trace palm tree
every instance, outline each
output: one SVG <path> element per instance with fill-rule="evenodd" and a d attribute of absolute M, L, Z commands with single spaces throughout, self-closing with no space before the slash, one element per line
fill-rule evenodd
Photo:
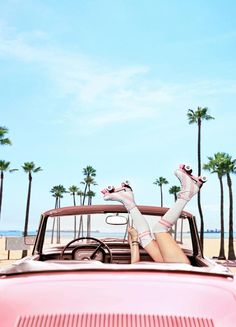
<path fill-rule="evenodd" d="M 161 199 L 161 207 L 163 207 L 163 186 L 164 184 L 168 184 L 168 180 L 167 182 L 166 178 L 162 177 L 160 177 L 153 182 L 154 185 L 158 185 L 160 187 Z"/>
<path fill-rule="evenodd" d="M 35 164 L 32 162 L 25 162 L 23 166 L 22 167 L 24 171 L 24 172 L 28 174 L 28 182 L 29 180 L 28 187 L 28 191 L 26 208 L 25 223 L 24 227 L 24 231 L 23 236 L 27 236 L 28 228 L 29 215 L 30 203 L 31 194 L 32 178 L 32 173 L 36 173 L 43 170 L 42 169 L 41 167 L 35 167 Z"/>
<path fill-rule="evenodd" d="M 73 185 L 68 188 L 68 189 L 73 198 L 73 203 L 75 207 L 76 205 L 76 194 L 78 193 L 79 189 L 76 185 Z M 77 227 L 76 224 L 76 216 L 74 216 L 74 238 L 76 238 L 76 231 Z"/>
<path fill-rule="evenodd" d="M 169 189 L 169 193 L 174 195 L 174 201 L 178 200 L 177 199 L 177 193 L 180 192 L 181 188 L 178 186 L 173 186 Z M 176 220 L 174 231 L 174 238 L 176 241 L 177 235 L 177 222 Z M 183 227 L 183 218 L 181 221 L 181 239 L 182 241 Z"/>
<path fill-rule="evenodd" d="M 92 205 L 92 198 L 95 197 L 96 193 L 91 190 L 90 189 L 87 193 L 88 201 L 88 205 Z"/>
<path fill-rule="evenodd" d="M 88 166 L 83 169 L 83 174 L 85 177 L 83 182 L 81 183 L 85 185 L 84 192 L 82 193 L 84 193 L 82 205 L 86 204 L 85 203 L 85 200 L 87 192 L 87 190 L 90 190 L 90 185 L 96 185 L 94 179 L 92 178 L 96 176 L 96 171 L 92 166 Z"/>
<path fill-rule="evenodd" d="M 12 143 L 10 139 L 6 137 L 5 138 L 5 134 L 9 133 L 8 132 L 8 128 L 1 126 L 0 127 L 0 145 L 11 145 Z"/>
<path fill-rule="evenodd" d="M 90 203 L 91 199 L 92 198 L 87 195 L 90 193 L 91 189 L 91 185 L 97 185 L 94 179 L 94 178 L 96 175 L 96 170 L 91 166 L 87 166 L 87 167 L 83 169 L 83 174 L 85 177 L 83 181 L 80 183 L 85 185 L 83 194 L 83 198 L 82 205 L 86 204 L 85 203 L 86 195 L 88 198 L 88 206 Z M 91 217 L 89 214 L 87 217 L 87 237 L 91 236 L 90 235 L 91 229 Z M 84 218 L 81 218 L 80 221 L 80 225 L 83 224 L 82 219 Z M 80 228 L 79 231 L 80 233 Z"/>
<path fill-rule="evenodd" d="M 87 177 L 85 177 L 83 181 L 80 183 L 85 185 L 85 189 L 87 189 L 86 195 L 85 193 L 83 196 L 83 206 L 85 203 L 86 196 L 88 199 L 87 205 L 88 204 L 89 206 L 90 198 L 88 196 L 88 195 L 91 190 L 91 185 L 97 185 L 97 184 L 93 177 L 89 176 Z"/>
<path fill-rule="evenodd" d="M 63 194 L 68 192 L 66 190 L 66 189 L 63 185 L 59 184 L 61 185 L 53 186 L 53 187 L 50 191 L 51 194 L 52 192 L 52 196 L 56 198 L 55 201 L 55 208 L 60 208 L 61 205 L 60 200 L 62 197 L 63 199 Z"/>
<path fill-rule="evenodd" d="M 61 207 L 61 203 L 60 201 L 62 197 L 63 199 L 63 194 L 68 192 L 66 190 L 66 189 L 62 184 L 55 186 L 49 191 L 53 194 L 51 195 L 56 198 L 55 201 L 55 209 Z M 58 218 L 54 218 L 53 222 L 52 231 L 51 239 L 51 243 L 53 243 L 54 234 L 55 226 L 55 219 L 57 219 L 57 243 L 60 243 L 60 217 L 56 217 Z"/>
<path fill-rule="evenodd" d="M 219 256 L 218 258 L 223 260 L 225 259 L 224 238 L 224 196 L 223 181 L 223 177 L 225 174 L 224 159 L 225 161 L 225 154 L 219 152 L 215 154 L 214 153 L 214 157 L 208 157 L 208 163 L 203 165 L 203 169 L 210 171 L 212 173 L 216 173 L 218 177 L 220 185 L 220 220 L 221 230 L 220 249 Z"/>
<path fill-rule="evenodd" d="M 75 185 L 70 186 L 68 189 L 71 196 L 72 194 L 73 200 L 73 205 L 76 206 L 76 199 L 75 197 L 79 190 L 79 188 Z"/>
<path fill-rule="evenodd" d="M 4 173 L 7 171 L 11 172 L 10 173 L 19 170 L 17 169 L 9 169 L 10 164 L 11 163 L 3 160 L 0 160 L 0 172 L 1 170 L 0 179 L 1 179 L 0 186 L 0 219 L 1 217 L 2 200 L 3 196 L 3 189 Z"/>
<path fill-rule="evenodd" d="M 41 167 L 35 167 L 35 166 L 34 162 L 25 162 L 23 166 L 22 167 L 24 171 L 24 172 L 28 174 L 28 181 L 29 179 L 28 187 L 28 191 L 26 207 L 25 221 L 23 235 L 24 237 L 27 236 L 28 232 L 29 212 L 30 206 L 31 191 L 32 181 L 32 173 L 36 173 L 43 170 L 42 169 Z M 27 250 L 23 250 L 22 254 L 22 258 L 23 257 L 27 255 Z"/>
<path fill-rule="evenodd" d="M 215 118 L 211 116 L 208 113 L 208 109 L 207 107 L 201 108 L 203 107 L 198 107 L 196 111 L 189 109 L 187 113 L 189 124 L 193 124 L 196 123 L 198 127 L 198 145 L 197 149 L 198 165 L 198 176 L 201 176 L 201 133 L 202 121 L 205 120 L 211 120 Z M 201 205 L 201 194 L 199 190 L 198 194 L 197 199 L 201 225 L 200 226 L 200 240 L 202 248 L 203 250 L 204 242 L 204 220 Z"/>
<path fill-rule="evenodd" d="M 80 204 L 81 206 L 83 202 L 84 192 L 82 190 L 78 189 L 77 195 L 79 196 L 80 200 Z"/>
<path fill-rule="evenodd" d="M 179 191 L 180 193 L 181 188 L 178 186 L 173 186 L 169 189 L 169 193 L 174 195 L 174 199 L 176 202 L 177 199 L 177 195 Z"/>
<path fill-rule="evenodd" d="M 230 174 L 232 173 L 236 173 L 236 159 L 232 160 L 232 157 L 227 154 L 225 154 L 224 167 L 227 179 L 227 183 L 229 192 L 229 229 L 228 248 L 228 259 L 231 260 L 235 260 L 236 258 L 234 250 L 234 245 L 233 226 L 233 197 L 232 186 L 232 182 Z"/>

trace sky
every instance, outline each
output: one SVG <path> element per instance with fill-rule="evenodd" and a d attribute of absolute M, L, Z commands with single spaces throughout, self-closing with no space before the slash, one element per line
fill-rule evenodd
<path fill-rule="evenodd" d="M 137 204 L 160 205 L 160 190 L 153 182 L 161 176 L 166 178 L 170 184 L 164 186 L 164 206 L 171 206 L 174 200 L 168 188 L 179 183 L 173 173 L 180 163 L 190 164 L 197 171 L 197 125 L 188 125 L 187 109 L 196 110 L 198 106 L 208 108 L 208 113 L 216 119 L 202 122 L 202 162 L 206 163 L 216 152 L 225 152 L 235 158 L 236 86 L 236 3 L 232 0 L 223 1 L 217 0 L 200 1 L 176 0 L 69 0 L 6 0 L 0 2 L 0 124 L 8 128 L 12 146 L 0 147 L 0 160 L 11 161 L 11 168 L 18 168 L 17 172 L 5 174 L 0 229 L 23 229 L 27 194 L 28 178 L 22 167 L 23 163 L 32 161 L 43 170 L 33 175 L 29 229 L 38 225 L 40 213 L 54 207 L 55 200 L 50 193 L 51 187 L 61 184 L 65 187 L 76 185 L 82 189 L 83 168 L 90 165 L 97 169 L 94 204 L 104 203 L 100 190 L 109 185 L 118 185 L 127 178 L 133 187 Z M 220 228 L 220 196 L 217 176 L 210 174 L 202 189 L 202 206 L 206 228 Z M 185 208 L 198 217 L 197 202 L 194 198 Z M 225 217 L 227 230 L 228 204 L 227 185 L 225 180 Z M 61 202 L 62 206 L 72 205 L 72 196 L 66 194 Z M 234 190 L 236 183 L 236 177 L 232 176 Z"/>

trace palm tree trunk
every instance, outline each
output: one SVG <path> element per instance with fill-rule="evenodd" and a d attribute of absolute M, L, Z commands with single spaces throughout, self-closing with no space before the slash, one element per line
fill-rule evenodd
<path fill-rule="evenodd" d="M 85 203 L 86 194 L 87 190 L 88 184 L 86 183 L 84 191 L 83 200 L 82 205 L 86 204 Z"/>
<path fill-rule="evenodd" d="M 87 237 L 91 237 L 91 215 L 89 215 L 91 214 L 87 215 Z M 92 199 L 89 195 L 88 200 L 88 205 L 91 205 L 91 199 Z"/>
<path fill-rule="evenodd" d="M 202 210 L 201 205 L 201 195 L 199 190 L 197 197 L 197 200 L 198 208 L 200 219 L 200 241 L 202 249 L 202 252 L 204 249 L 204 222 Z M 199 117 L 198 122 L 198 176 L 202 175 L 201 174 L 201 120 Z"/>
<path fill-rule="evenodd" d="M 79 228 L 78 233 L 78 237 L 83 237 L 83 215 L 80 215 Z M 83 202 L 82 198 L 82 195 L 80 195 L 80 205 L 82 205 L 82 200 Z"/>
<path fill-rule="evenodd" d="M 87 237 L 91 237 L 91 217 L 89 214 L 87 217 Z"/>
<path fill-rule="evenodd" d="M 160 186 L 161 200 L 161 207 L 163 207 L 163 193 L 162 186 Z"/>
<path fill-rule="evenodd" d="M 227 175 L 227 181 L 229 192 L 229 230 L 228 249 L 228 259 L 230 260 L 234 260 L 236 259 L 234 250 L 234 246 L 233 227 L 233 196 L 232 187 L 232 183 L 229 172 Z"/>
<path fill-rule="evenodd" d="M 224 242 L 224 200 L 223 183 L 222 178 L 221 176 L 217 176 L 219 177 L 220 187 L 221 196 L 220 211 L 220 215 L 221 233 L 220 246 L 220 250 L 218 259 L 224 260 L 226 259 L 225 255 Z"/>
<path fill-rule="evenodd" d="M 198 122 L 198 176 L 202 175 L 201 174 L 201 119 L 199 119 Z"/>
<path fill-rule="evenodd" d="M 57 229 L 57 244 L 61 243 L 60 242 L 60 217 L 57 217 L 56 219 L 57 221 L 57 225 L 56 223 Z"/>
<path fill-rule="evenodd" d="M 79 228 L 78 233 L 78 237 L 83 237 L 84 233 L 83 226 L 83 215 L 80 216 Z"/>
<path fill-rule="evenodd" d="M 23 236 L 26 237 L 28 233 L 28 229 L 29 215 L 30 203 L 31 193 L 32 177 L 31 173 L 29 171 L 29 180 L 28 191 L 27 200 L 26 209 L 25 222 Z M 27 256 L 27 250 L 23 250 L 22 253 L 22 258 L 26 256 Z"/>
<path fill-rule="evenodd" d="M 197 201 L 199 214 L 200 220 L 200 241 L 202 249 L 203 252 L 204 246 L 204 222 L 202 210 L 201 205 L 201 195 L 199 190 L 197 197 Z"/>
<path fill-rule="evenodd" d="M 61 243 L 60 242 L 60 228 L 61 230 L 60 225 L 60 217 L 57 217 L 57 244 Z M 60 202 L 60 198 L 58 198 L 58 205 L 59 209 L 61 206 Z"/>
<path fill-rule="evenodd" d="M 2 204 L 3 190 L 3 184 L 4 174 L 2 170 L 1 173 L 1 177 L 0 192 L 0 220 L 1 218 L 1 212 Z"/>
<path fill-rule="evenodd" d="M 76 231 L 77 227 L 76 220 L 76 214 L 74 217 L 74 240 L 76 237 Z M 75 193 L 73 193 L 73 202 L 74 206 L 76 206 Z"/>
<path fill-rule="evenodd" d="M 28 230 L 29 215 L 30 203 L 31 193 L 32 177 L 30 172 L 29 174 L 29 178 L 28 193 L 27 197 L 26 212 L 25 219 L 24 232 L 23 236 L 27 236 Z"/>
<path fill-rule="evenodd" d="M 51 244 L 53 244 L 54 238 L 55 224 L 55 216 L 53 219 L 52 231 L 51 238 Z"/>
<path fill-rule="evenodd" d="M 54 237 L 55 225 L 55 219 L 56 219 L 54 216 L 53 221 L 52 231 L 51 238 L 51 244 L 53 244 Z M 58 208 L 58 199 L 56 196 L 55 205 L 55 209 Z"/>

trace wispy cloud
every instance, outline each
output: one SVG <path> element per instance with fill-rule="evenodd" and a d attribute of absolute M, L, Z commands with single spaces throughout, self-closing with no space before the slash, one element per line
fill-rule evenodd
<path fill-rule="evenodd" d="M 43 70 L 57 88 L 58 97 L 71 97 L 70 108 L 64 111 L 62 119 L 65 119 L 72 124 L 80 125 L 80 131 L 86 124 L 86 132 L 91 126 L 93 129 L 105 126 L 109 124 L 140 119 L 149 119 L 156 116 L 160 109 L 173 108 L 177 103 L 181 104 L 190 103 L 193 98 L 198 99 L 199 97 L 216 95 L 220 92 L 228 93 L 236 93 L 236 81 L 204 81 L 185 84 L 178 83 L 174 84 L 162 83 L 156 79 L 150 79 L 149 72 L 150 68 L 147 66 L 112 67 L 100 62 L 96 62 L 87 56 L 80 53 L 74 53 L 62 51 L 61 48 L 50 47 L 50 39 L 48 35 L 42 31 L 37 30 L 30 33 L 19 34 L 13 37 L 6 36 L 4 33 L 0 34 L 0 56 L 10 57 L 19 61 L 27 62 L 35 66 L 35 73 L 38 74 Z"/>
<path fill-rule="evenodd" d="M 104 64 L 92 61 L 87 57 L 81 54 L 67 53 L 55 48 L 51 48 L 50 46 L 42 47 L 32 45 L 24 40 L 21 35 L 14 38 L 7 38 L 2 35 L 0 37 L 0 55 L 9 57 L 35 65 L 37 69 L 42 69 L 48 72 L 49 77 L 58 88 L 58 94 L 72 97 L 74 105 L 69 115 L 67 110 L 67 118 L 73 119 L 72 115 L 79 114 L 90 119 L 90 123 L 93 127 L 119 121 L 149 117 L 155 112 L 157 103 L 169 100 L 167 92 L 163 90 L 151 90 L 145 89 L 140 81 L 148 72 L 149 68 L 145 66 L 122 67 L 116 68 L 104 67 Z M 33 36 L 40 36 L 45 34 L 38 31 Z"/>

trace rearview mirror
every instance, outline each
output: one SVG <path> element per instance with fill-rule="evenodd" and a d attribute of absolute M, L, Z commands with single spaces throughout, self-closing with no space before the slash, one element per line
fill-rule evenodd
<path fill-rule="evenodd" d="M 106 217 L 106 223 L 112 225 L 126 225 L 128 222 L 128 218 L 124 216 L 116 215 L 111 215 Z"/>

